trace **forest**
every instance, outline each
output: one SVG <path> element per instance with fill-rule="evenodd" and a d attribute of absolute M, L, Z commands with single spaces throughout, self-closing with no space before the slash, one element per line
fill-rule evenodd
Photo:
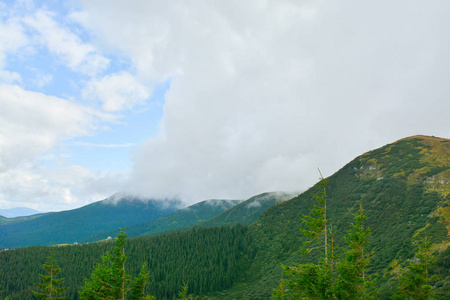
<path fill-rule="evenodd" d="M 184 283 L 188 284 L 190 293 L 201 296 L 211 292 L 226 289 L 233 283 L 238 275 L 245 269 L 255 252 L 248 234 L 248 228 L 242 225 L 220 227 L 200 228 L 161 235 L 132 238 L 127 240 L 125 252 L 127 257 L 126 268 L 130 275 L 134 277 L 138 275 L 142 263 L 146 263 L 151 275 L 146 288 L 159 299 L 172 299 L 179 291 Z M 43 273 L 42 265 L 51 254 L 52 246 L 36 246 L 0 252 L 0 280 L 2 284 L 3 294 L 13 299 L 32 299 L 33 283 L 39 282 L 39 274 Z M 88 278 L 95 266 L 99 263 L 104 252 L 115 244 L 114 239 L 103 242 L 75 245 L 68 245 L 56 246 L 55 260 L 61 269 L 60 276 L 65 279 L 64 286 L 69 287 L 65 293 L 67 299 L 77 299 L 85 278 Z"/>
<path fill-rule="evenodd" d="M 238 224 L 214 227 L 199 227 L 155 235 L 127 238 L 124 251 L 126 256 L 125 269 L 132 278 L 137 277 L 144 262 L 150 275 L 146 289 L 147 293 L 159 299 L 174 299 L 182 291 L 197 299 L 269 299 L 273 297 L 277 299 L 345 299 L 345 279 L 351 269 L 353 253 L 364 253 L 361 267 L 366 281 L 356 290 L 373 299 L 407 299 L 398 295 L 400 287 L 407 296 L 408 273 L 418 271 L 421 275 L 428 298 L 409 297 L 413 299 L 450 299 L 450 191 L 449 140 L 425 137 L 405 139 L 364 154 L 356 158 L 330 177 L 321 180 L 307 191 L 289 200 L 269 206 L 258 220 L 249 225 Z M 59 276 L 66 281 L 61 285 L 68 288 L 63 295 L 69 299 L 78 299 L 86 280 L 101 263 L 105 252 L 115 247 L 116 239 L 77 245 L 36 246 L 0 251 L 0 289 L 3 297 L 14 299 L 31 299 L 40 279 L 39 274 L 44 274 L 43 265 L 56 247 L 55 261 L 61 269 Z M 330 293 L 321 296 L 290 293 L 310 279 L 302 272 L 330 281 Z M 353 252 L 355 244 L 350 243 L 358 228 L 363 237 L 359 242 L 364 252 Z M 331 267 L 324 262 L 335 261 L 332 267 L 331 278 L 318 276 Z M 239 221 L 235 214 L 225 211 L 226 215 Z M 326 194 L 326 210 L 321 209 Z M 242 216 L 244 209 L 234 210 Z M 364 214 L 356 219 L 362 207 Z M 428 273 L 420 273 L 424 266 Z M 246 207 L 245 201 L 238 206 Z M 327 247 L 328 253 L 322 252 Z"/>

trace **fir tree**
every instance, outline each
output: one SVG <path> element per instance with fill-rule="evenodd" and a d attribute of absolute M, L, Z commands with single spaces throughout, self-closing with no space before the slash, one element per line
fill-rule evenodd
<path fill-rule="evenodd" d="M 366 271 L 369 261 L 365 251 L 368 242 L 369 230 L 364 228 L 364 222 L 367 218 L 361 205 L 358 213 L 354 215 L 354 220 L 345 240 L 348 245 L 344 259 L 335 263 L 332 226 L 328 222 L 326 215 L 326 181 L 321 177 L 319 194 L 313 195 L 317 203 L 311 211 L 312 216 L 303 216 L 303 222 L 307 229 L 300 230 L 311 239 L 303 243 L 310 246 L 315 241 L 319 246 L 307 249 L 302 249 L 305 254 L 309 254 L 312 250 L 325 247 L 324 253 L 317 263 L 298 264 L 294 267 L 288 266 L 282 266 L 287 278 L 282 280 L 278 288 L 274 290 L 272 299 L 276 300 L 287 299 L 371 299 L 373 292 L 369 292 L 372 282 L 367 278 Z M 328 240 L 328 232 L 331 238 L 331 244 Z"/>
<path fill-rule="evenodd" d="M 302 247 L 302 253 L 307 254 L 314 250 L 323 247 L 324 249 L 324 256 L 325 260 L 328 260 L 328 249 L 329 251 L 327 224 L 328 221 L 326 212 L 327 204 L 327 199 L 326 190 L 327 182 L 320 173 L 321 177 L 320 178 L 319 188 L 319 192 L 313 195 L 316 201 L 316 203 L 311 210 L 311 216 L 307 215 L 302 217 L 302 221 L 306 228 L 299 229 L 303 234 L 309 238 L 309 240 L 302 243 L 305 245 L 312 245 L 314 242 L 318 245 L 315 247 L 306 248 Z"/>
<path fill-rule="evenodd" d="M 327 197 L 326 190 L 327 182 L 320 173 L 321 179 L 319 185 L 319 192 L 313 196 L 317 202 L 311 211 L 311 216 L 303 216 L 302 221 L 306 228 L 299 230 L 310 239 L 302 244 L 311 246 L 316 245 L 315 247 L 307 248 L 302 247 L 302 252 L 307 255 L 313 250 L 324 247 L 324 252 L 323 257 L 321 257 L 318 264 L 298 264 L 294 267 L 288 266 L 282 266 L 284 272 L 288 278 L 283 280 L 278 288 L 274 292 L 272 299 L 330 299 L 333 295 L 333 286 L 335 274 L 333 268 L 333 250 L 328 240 L 328 226 L 330 229 L 330 235 L 333 236 L 331 224 L 327 226 L 328 221 L 326 213 L 327 201 Z M 284 293 L 284 289 L 290 292 Z"/>
<path fill-rule="evenodd" d="M 142 265 L 139 275 L 135 279 L 132 284 L 130 277 L 127 273 L 125 267 L 125 262 L 127 258 L 125 254 L 125 240 L 127 236 L 122 226 L 117 237 L 117 244 L 111 250 L 106 252 L 102 258 L 102 262 L 94 269 L 90 279 L 86 279 L 83 288 L 79 293 L 81 299 L 97 300 L 108 299 L 115 299 L 150 300 L 154 300 L 154 297 L 145 294 L 145 286 L 150 276 L 145 264 Z M 127 296 L 131 288 L 131 293 L 128 299 Z"/>
<path fill-rule="evenodd" d="M 55 249 L 53 245 L 51 253 L 47 261 L 43 266 L 44 270 L 46 271 L 46 275 L 40 275 L 41 283 L 34 283 L 39 289 L 41 291 L 32 291 L 35 297 L 39 299 L 65 299 L 65 297 L 59 296 L 62 293 L 67 289 L 59 286 L 64 282 L 64 279 L 62 278 L 57 279 L 57 275 L 60 273 L 61 269 L 56 265 L 55 260 Z"/>
<path fill-rule="evenodd" d="M 148 295 L 145 294 L 145 288 L 146 284 L 150 277 L 150 273 L 147 270 L 146 263 L 142 264 L 140 272 L 138 276 L 134 280 L 131 291 L 131 296 L 130 294 L 129 300 L 155 300 L 156 298 L 152 296 Z"/>
<path fill-rule="evenodd" d="M 174 298 L 174 300 L 186 300 L 191 299 L 193 298 L 189 295 L 188 294 L 188 285 L 187 283 L 183 283 L 183 285 L 182 290 L 178 293 L 178 297 Z"/>
<path fill-rule="evenodd" d="M 125 296 L 129 289 L 129 276 L 125 270 L 125 263 L 126 259 L 125 252 L 125 239 L 127 235 L 121 226 L 121 230 L 117 237 L 117 245 L 112 248 L 110 252 L 106 252 L 102 258 L 102 263 L 98 264 L 92 273 L 91 278 L 85 280 L 85 284 L 80 292 L 80 299 L 120 299 L 124 300 Z"/>
<path fill-rule="evenodd" d="M 399 284 L 393 298 L 396 299 L 402 299 L 427 300 L 436 299 L 436 293 L 431 284 L 436 278 L 436 276 L 431 276 L 430 272 L 434 267 L 436 259 L 430 249 L 430 243 L 429 238 L 426 236 L 419 241 L 418 248 L 414 258 L 409 260 L 408 265 L 406 268 L 400 270 L 398 279 Z"/>
<path fill-rule="evenodd" d="M 370 234 L 370 230 L 364 228 L 364 223 L 367 219 L 363 209 L 362 204 L 360 204 L 360 208 L 357 214 L 354 214 L 354 221 L 351 225 L 351 228 L 345 238 L 348 247 L 345 251 L 345 257 L 337 263 L 337 267 L 338 276 L 335 287 L 335 294 L 338 299 L 372 299 L 373 291 L 369 291 L 373 283 L 367 276 L 366 271 L 369 261 L 368 255 L 364 252 L 368 244 L 368 238 Z"/>

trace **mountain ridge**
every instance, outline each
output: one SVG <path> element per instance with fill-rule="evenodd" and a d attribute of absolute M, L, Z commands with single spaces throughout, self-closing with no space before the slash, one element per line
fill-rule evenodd
<path fill-rule="evenodd" d="M 438 260 L 445 256 L 448 251 L 450 228 L 448 208 L 449 204 L 450 140 L 441 138 L 411 136 L 362 154 L 354 159 L 328 178 L 327 193 L 327 213 L 333 225 L 333 231 L 344 234 L 361 202 L 368 217 L 367 226 L 372 230 L 368 252 L 373 251 L 369 272 L 374 275 L 389 274 L 389 265 L 395 260 L 404 261 L 414 255 L 414 235 L 427 227 L 427 232 L 432 238 L 434 249 L 438 250 Z M 297 197 L 267 209 L 258 221 L 249 227 L 249 232 L 259 250 L 255 259 L 239 281 L 222 296 L 218 294 L 217 299 L 244 298 L 267 299 L 281 277 L 281 265 L 291 265 L 297 262 L 302 263 L 314 260 L 314 255 L 306 256 L 301 253 L 300 248 L 304 238 L 299 230 L 303 225 L 301 220 L 303 215 L 307 215 L 314 204 L 314 196 L 319 187 L 315 185 Z M 389 299 L 392 289 L 392 276 L 384 276 L 378 279 L 379 299 Z M 334 239 L 337 245 L 343 245 L 343 239 L 338 236 Z M 450 287 L 450 276 L 444 281 L 441 285 Z"/>
<path fill-rule="evenodd" d="M 96 233 L 120 227 L 120 221 L 122 221 L 124 226 L 135 224 L 144 221 L 157 218 L 170 213 L 174 211 L 181 206 L 181 202 L 177 200 L 167 200 L 163 202 L 159 200 L 140 198 L 131 196 L 123 197 L 117 197 L 117 194 L 107 198 L 76 209 L 38 215 L 30 217 L 25 217 L 12 222 L 10 220 L 6 223 L 0 222 L 0 248 L 12 248 L 35 245 L 45 245 L 75 243 L 82 239 Z"/>
<path fill-rule="evenodd" d="M 450 299 L 450 216 L 449 212 L 450 200 L 450 139 L 414 136 L 396 141 L 358 156 L 327 178 L 327 217 L 333 225 L 334 242 L 338 252 L 344 247 L 344 237 L 361 203 L 368 218 L 365 224 L 371 231 L 367 253 L 371 253 L 368 274 L 377 278 L 376 286 L 379 290 L 376 299 L 390 299 L 395 286 L 395 279 L 391 273 L 394 261 L 403 264 L 415 256 L 417 234 L 425 232 L 429 237 L 437 260 L 435 274 L 440 275 L 439 281 L 435 283 L 438 299 Z M 257 220 L 249 226 L 237 225 L 233 230 L 240 228 L 240 242 L 235 244 L 237 252 L 233 252 L 233 264 L 238 263 L 239 267 L 222 278 L 225 283 L 221 289 L 202 288 L 214 286 L 215 262 L 223 266 L 229 262 L 221 261 L 220 251 L 222 247 L 206 232 L 223 231 L 232 242 L 234 236 L 227 231 L 228 226 L 202 228 L 198 227 L 188 230 L 152 236 L 142 236 L 129 239 L 130 256 L 128 261 L 135 263 L 134 268 L 138 272 L 136 261 L 146 260 L 152 272 L 152 288 L 161 290 L 170 300 L 179 290 L 167 290 L 166 275 L 174 273 L 179 266 L 185 266 L 186 262 L 178 259 L 181 255 L 203 261 L 195 264 L 201 269 L 181 268 L 179 281 L 188 278 L 194 283 L 191 292 L 218 300 L 233 299 L 268 299 L 282 276 L 282 265 L 295 266 L 295 263 L 315 262 L 318 257 L 316 251 L 306 257 L 300 250 L 305 238 L 298 229 L 303 228 L 302 217 L 309 214 L 315 203 L 314 196 L 320 188 L 318 184 L 289 200 L 268 207 Z M 63 269 L 78 270 L 68 280 L 82 282 L 82 277 L 88 275 L 89 267 L 81 275 L 74 258 L 85 257 L 92 265 L 96 264 L 86 252 L 99 253 L 106 248 L 106 243 L 91 243 L 84 245 L 62 247 L 68 256 L 64 258 Z M 151 241 L 164 248 L 166 252 L 173 251 L 176 262 L 173 270 L 162 264 L 166 261 L 166 253 L 148 251 L 143 245 Z M 13 276 L 25 267 L 27 259 L 0 273 L 0 285 L 14 281 Z M 202 239 L 207 247 L 217 252 L 207 254 L 193 244 L 187 247 L 174 240 L 182 236 L 189 236 L 189 240 Z M 22 248 L 11 251 L 0 251 L 0 260 L 7 261 L 14 251 L 32 253 L 34 249 Z M 26 272 L 35 274 L 39 270 L 35 267 Z M 74 295 L 79 286 L 72 286 Z M 27 287 L 31 282 L 21 284 Z M 244 202 L 238 205 L 245 206 Z"/>

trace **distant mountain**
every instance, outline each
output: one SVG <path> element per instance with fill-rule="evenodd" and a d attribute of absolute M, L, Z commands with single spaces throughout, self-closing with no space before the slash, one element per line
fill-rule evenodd
<path fill-rule="evenodd" d="M 25 207 L 15 207 L 17 208 L 4 209 L 0 209 L 0 216 L 2 216 L 8 218 L 12 218 L 25 216 L 29 216 L 37 214 L 39 214 L 43 213 L 36 210 Z"/>
<path fill-rule="evenodd" d="M 132 237 L 140 235 L 148 235 L 178 229 L 185 229 L 203 220 L 207 220 L 233 207 L 242 200 L 216 200 L 206 200 L 185 208 L 182 208 L 172 213 L 162 217 L 137 224 L 132 225 L 127 227 L 126 230 L 128 237 Z M 118 230 L 114 228 L 114 230 L 99 233 L 95 235 L 82 240 L 80 242 L 90 242 L 104 239 L 110 236 L 112 237 L 117 236 Z"/>
<path fill-rule="evenodd" d="M 242 202 L 235 206 L 208 220 L 198 222 L 195 226 L 213 226 L 230 225 L 239 223 L 247 225 L 257 221 L 267 208 L 273 205 L 281 203 L 294 197 L 294 195 L 292 194 L 280 192 L 271 192 L 269 193 L 265 193 L 252 197 L 247 200 Z"/>
<path fill-rule="evenodd" d="M 142 222 L 158 218 L 173 212 L 181 206 L 180 201 L 170 200 L 162 201 L 151 199 L 142 199 L 134 197 L 116 194 L 102 201 L 99 201 L 77 209 L 40 215 L 36 218 L 30 217 L 25 217 L 15 222 L 7 222 L 6 224 L 0 220 L 0 248 L 13 248 L 34 245 L 45 245 L 69 243 L 74 243 L 97 233 L 115 229 L 119 227 L 122 221 L 123 226 L 128 226 Z M 8 220 L 17 220 L 15 219 L 5 219 Z"/>

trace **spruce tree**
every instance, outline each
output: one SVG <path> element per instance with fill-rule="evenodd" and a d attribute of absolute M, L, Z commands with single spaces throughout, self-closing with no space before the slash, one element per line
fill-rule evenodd
<path fill-rule="evenodd" d="M 46 271 L 46 275 L 40 275 L 41 283 L 34 283 L 34 285 L 38 287 L 40 291 L 32 291 L 35 297 L 39 299 L 64 299 L 66 298 L 59 295 L 67 289 L 59 286 L 64 282 L 64 279 L 62 278 L 57 279 L 57 275 L 58 275 L 62 269 L 56 266 L 55 259 L 55 248 L 53 245 L 52 249 L 51 254 L 48 258 L 47 262 L 43 266 L 44 270 Z"/>
<path fill-rule="evenodd" d="M 372 299 L 373 291 L 369 291 L 373 283 L 366 273 L 367 268 L 369 264 L 369 258 L 365 250 L 368 244 L 368 238 L 370 234 L 370 230 L 364 228 L 364 223 L 367 219 L 363 209 L 362 204 L 360 204 L 360 208 L 357 214 L 354 214 L 354 221 L 351 225 L 351 229 L 349 230 L 345 239 L 348 247 L 345 251 L 343 259 L 336 264 L 338 275 L 335 286 L 335 294 L 338 299 Z"/>
<path fill-rule="evenodd" d="M 309 263 L 307 264 L 298 264 L 294 267 L 290 266 L 282 266 L 284 274 L 287 274 L 287 279 L 283 279 L 278 289 L 274 290 L 273 299 L 331 299 L 333 295 L 333 290 L 332 288 L 335 276 L 333 268 L 333 250 L 328 240 L 328 232 L 332 237 L 331 223 L 329 227 L 326 211 L 327 205 L 327 197 L 326 190 L 327 182 L 321 174 L 321 179 L 318 185 L 319 192 L 313 195 L 316 201 L 314 206 L 311 210 L 311 215 L 303 216 L 302 221 L 305 226 L 305 228 L 299 230 L 310 239 L 302 243 L 309 246 L 309 248 L 302 247 L 301 249 L 304 254 L 308 254 L 317 249 L 324 248 L 323 256 L 319 260 L 318 264 Z M 284 293 L 284 289 L 289 292 Z"/>
<path fill-rule="evenodd" d="M 125 254 L 125 240 L 127 236 L 122 226 L 117 237 L 117 244 L 104 254 L 102 258 L 102 262 L 98 264 L 91 275 L 91 278 L 85 280 L 85 284 L 80 292 L 80 299 L 99 300 L 107 299 L 122 300 L 129 299 L 138 300 L 154 300 L 154 297 L 145 294 L 145 286 L 150 276 L 145 264 L 143 264 L 139 275 L 135 279 L 133 284 L 125 269 L 125 262 L 127 258 Z M 127 296 L 131 288 L 131 293 L 128 299 Z"/>
<path fill-rule="evenodd" d="M 192 296 L 190 295 L 188 295 L 188 285 L 187 283 L 183 283 L 183 285 L 182 290 L 178 293 L 178 297 L 174 298 L 174 300 L 185 300 L 192 299 Z"/>
<path fill-rule="evenodd" d="M 125 263 L 126 259 L 125 252 L 125 239 L 127 235 L 124 231 L 123 227 L 121 227 L 120 232 L 117 237 L 117 245 L 112 248 L 111 251 L 107 251 L 102 258 L 102 262 L 94 269 L 90 279 L 86 279 L 83 287 L 80 293 L 80 299 L 120 299 L 124 300 L 125 296 L 129 289 L 129 276 L 125 270 Z"/>
<path fill-rule="evenodd" d="M 328 221 L 326 212 L 327 206 L 327 199 L 326 190 L 327 182 L 321 174 L 321 179 L 318 186 L 319 192 L 313 195 L 316 201 L 316 203 L 310 211 L 312 215 L 303 215 L 302 221 L 306 228 L 301 228 L 300 230 L 303 234 L 309 238 L 309 240 L 303 242 L 304 245 L 308 245 L 309 248 L 302 247 L 301 251 L 305 254 L 309 254 L 313 250 L 318 249 L 324 247 L 324 259 L 328 261 L 328 254 L 329 250 L 328 237 L 327 223 Z M 315 247 L 311 247 L 311 245 L 318 245 Z"/>
<path fill-rule="evenodd" d="M 327 203 L 326 186 L 326 180 L 321 176 L 319 188 L 319 193 L 315 194 L 316 203 L 311 212 L 311 216 L 304 216 L 302 220 L 306 228 L 301 230 L 309 239 L 304 244 L 315 247 L 301 249 L 304 254 L 308 254 L 314 249 L 324 248 L 323 256 L 319 258 L 318 263 L 295 264 L 297 266 L 282 266 L 283 272 L 288 277 L 282 280 L 278 288 L 274 290 L 272 299 L 276 300 L 287 299 L 371 299 L 372 295 L 370 291 L 372 283 L 367 277 L 366 272 L 369 260 L 365 252 L 370 231 L 364 227 L 364 222 L 367 218 L 361 205 L 358 213 L 354 214 L 354 220 L 345 240 L 348 246 L 343 260 L 335 262 L 332 225 L 328 223 L 326 212 Z M 328 242 L 328 233 L 332 240 Z"/>
<path fill-rule="evenodd" d="M 133 283 L 130 296 L 129 295 L 129 300 L 155 300 L 156 298 L 152 296 L 148 295 L 145 294 L 145 287 L 147 282 L 150 277 L 150 273 L 147 270 L 146 264 L 144 263 L 143 262 L 139 275 L 134 279 Z"/>
<path fill-rule="evenodd" d="M 419 242 L 417 251 L 414 258 L 409 260 L 406 268 L 401 269 L 398 279 L 399 283 L 392 299 L 402 299 L 427 300 L 436 299 L 436 293 L 431 284 L 436 278 L 436 276 L 430 276 L 430 270 L 434 269 L 434 264 L 437 260 L 430 249 L 430 243 L 429 238 L 426 236 L 419 241 Z"/>

